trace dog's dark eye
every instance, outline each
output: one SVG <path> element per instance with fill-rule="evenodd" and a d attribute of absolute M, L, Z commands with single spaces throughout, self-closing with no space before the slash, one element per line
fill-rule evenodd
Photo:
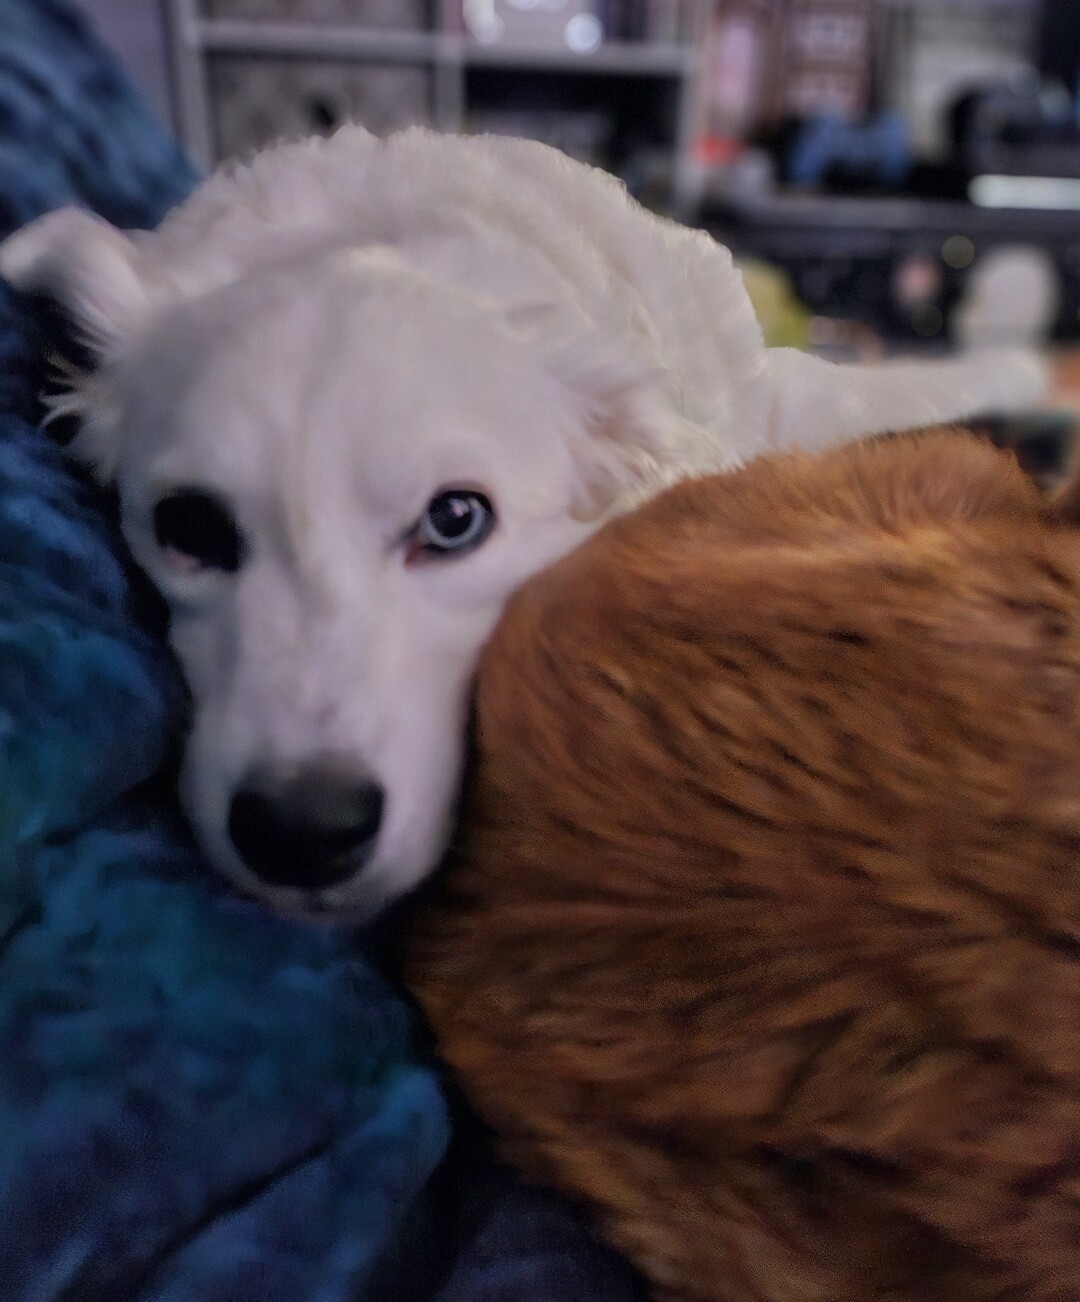
<path fill-rule="evenodd" d="M 456 555 L 475 548 L 487 538 L 495 524 L 495 514 L 490 501 L 484 494 L 473 490 L 449 489 L 437 494 L 432 498 L 412 533 L 412 554 L 433 557 Z"/>
<path fill-rule="evenodd" d="M 232 572 L 238 570 L 242 553 L 242 541 L 236 522 L 224 504 L 217 497 L 198 489 L 179 489 L 160 500 L 154 508 L 153 519 L 156 540 L 162 549 L 172 553 L 183 564 L 190 569 L 205 568 Z"/>

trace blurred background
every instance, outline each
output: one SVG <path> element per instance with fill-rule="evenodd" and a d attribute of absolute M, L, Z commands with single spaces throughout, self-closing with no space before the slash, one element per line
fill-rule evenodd
<path fill-rule="evenodd" d="M 714 232 L 739 255 L 771 341 L 860 356 L 963 342 L 1080 341 L 1080 0 L 83 0 L 100 30 L 197 161 L 206 166 L 285 136 L 325 130 L 353 118 L 381 133 L 419 121 L 449 130 L 506 132 L 539 138 L 617 173 L 644 203 Z"/>

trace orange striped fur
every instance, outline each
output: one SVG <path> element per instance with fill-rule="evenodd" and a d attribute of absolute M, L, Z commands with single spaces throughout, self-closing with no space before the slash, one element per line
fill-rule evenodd
<path fill-rule="evenodd" d="M 457 858 L 416 920 L 407 972 L 459 1080 L 523 1173 L 584 1199 L 603 1234 L 641 1268 L 657 1298 L 701 1302 L 854 1302 L 859 1299 L 1060 1302 L 1080 1298 L 1080 549 L 1073 496 L 1049 506 L 1006 455 L 959 433 L 941 433 L 862 444 L 829 454 L 760 460 L 740 472 L 683 484 L 610 526 L 515 597 L 482 662 L 477 701 L 477 764 Z"/>

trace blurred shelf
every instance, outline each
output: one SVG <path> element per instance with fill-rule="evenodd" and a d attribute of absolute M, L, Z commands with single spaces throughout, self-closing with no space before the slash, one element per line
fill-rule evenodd
<path fill-rule="evenodd" d="M 935 239 L 941 232 L 1006 236 L 1022 241 L 1025 237 L 1035 243 L 1048 237 L 1067 240 L 1080 248 L 1080 214 L 1074 210 L 989 208 L 958 201 L 899 197 L 853 197 L 783 192 L 758 200 L 737 200 L 706 195 L 701 206 L 710 223 L 728 224 L 747 230 L 757 228 L 789 233 L 795 238 L 808 231 L 832 230 L 843 231 L 846 238 L 861 231 L 870 239 L 877 234 L 923 234 Z"/>
<path fill-rule="evenodd" d="M 588 53 L 576 53 L 567 48 L 519 45 L 482 45 L 469 40 L 462 40 L 460 54 L 466 66 L 525 68 L 563 72 L 581 72 L 585 74 L 678 77 L 691 74 L 694 67 L 695 54 L 684 47 L 644 43 L 616 42 L 607 43 Z"/>
<path fill-rule="evenodd" d="M 670 157 L 668 197 L 657 202 L 679 212 L 689 209 L 695 177 L 691 153 L 696 109 L 696 91 L 703 55 L 698 29 L 703 11 L 697 0 L 688 0 L 684 10 L 685 38 L 678 43 L 661 39 L 613 40 L 579 52 L 561 44 L 517 39 L 484 44 L 463 30 L 461 0 L 431 0 L 427 25 L 393 29 L 374 28 L 358 22 L 207 16 L 201 0 L 164 0 L 169 22 L 178 123 L 183 143 L 197 162 L 207 168 L 220 161 L 217 98 L 224 83 L 233 95 L 245 76 L 258 90 L 260 115 L 270 121 L 278 110 L 259 65 L 280 65 L 282 85 L 311 87 L 310 104 L 323 108 L 336 64 L 356 87 L 364 68 L 419 69 L 430 79 L 428 112 L 416 118 L 450 134 L 468 129 L 486 112 L 538 114 L 539 108 L 582 118 L 596 106 L 613 104 L 614 165 L 625 160 L 631 139 L 640 153 L 655 146 Z M 328 112 L 314 123 L 325 128 L 336 119 Z M 296 132 L 295 113 L 283 135 Z M 540 87 L 546 87 L 547 104 L 541 105 Z M 272 0 L 266 0 L 264 11 L 272 15 Z M 230 139 L 230 152 L 244 150 Z"/>
<path fill-rule="evenodd" d="M 695 54 L 684 46 L 639 42 L 608 42 L 591 51 L 578 53 L 566 47 L 542 44 L 500 43 L 485 45 L 466 37 L 425 30 L 382 31 L 349 26 L 302 24 L 267 21 L 203 20 L 196 29 L 195 39 L 200 48 L 210 54 L 264 57 L 345 60 L 373 63 L 432 63 L 444 59 L 468 66 L 517 68 L 605 75 L 678 77 L 691 73 Z"/>
<path fill-rule="evenodd" d="M 1026 9 L 1030 10 L 1037 7 L 1039 0 L 877 0 L 883 8 L 902 9 L 930 9 L 935 11 L 976 10 L 985 10 L 991 8 Z"/>
<path fill-rule="evenodd" d="M 780 193 L 769 197 L 740 201 L 719 196 L 705 197 L 699 216 L 700 224 L 741 256 L 758 258 L 782 268 L 792 279 L 798 294 L 817 314 L 861 320 L 885 338 L 926 345 L 931 333 L 945 338 L 944 329 L 969 273 L 990 250 L 1029 245 L 1041 251 L 1053 266 L 1060 296 L 1055 332 L 1061 340 L 1080 336 L 1080 214 L 1072 210 L 984 208 L 966 202 L 897 197 L 851 197 Z M 897 273 L 912 261 L 940 284 L 933 300 L 941 319 L 932 333 L 915 324 L 915 312 L 924 300 L 904 300 Z M 967 246 L 963 263 L 950 262 L 949 247 L 959 241 Z"/>
<path fill-rule="evenodd" d="M 205 20 L 198 23 L 193 34 L 195 44 L 207 54 L 361 61 L 375 63 L 428 62 L 436 60 L 443 51 L 445 38 L 436 32 L 424 30 L 374 30 L 348 26 L 303 24 L 269 21 Z"/>

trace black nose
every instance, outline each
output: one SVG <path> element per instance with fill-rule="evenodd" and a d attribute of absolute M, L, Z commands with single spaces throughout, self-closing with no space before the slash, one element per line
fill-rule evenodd
<path fill-rule="evenodd" d="M 384 805 L 384 791 L 379 785 L 325 767 L 303 770 L 283 780 L 268 771 L 254 775 L 236 792 L 231 803 L 228 824 L 229 837 L 249 869 L 268 884 L 315 890 L 338 884 L 357 872 L 370 852 L 378 832 Z"/>

